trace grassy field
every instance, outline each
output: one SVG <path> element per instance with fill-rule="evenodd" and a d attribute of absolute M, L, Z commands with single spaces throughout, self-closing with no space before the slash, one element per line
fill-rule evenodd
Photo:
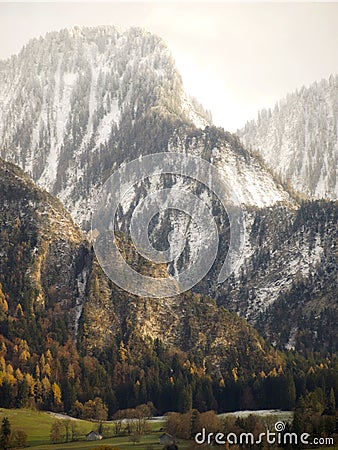
<path fill-rule="evenodd" d="M 0 422 L 5 415 L 9 418 L 12 430 L 17 428 L 25 431 L 28 437 L 27 445 L 32 446 L 49 443 L 49 436 L 52 423 L 56 420 L 54 416 L 47 412 L 35 411 L 28 409 L 4 409 L 0 408 Z M 89 421 L 77 420 L 77 424 L 79 435 L 83 437 L 89 432 L 97 427 L 97 425 Z"/>
<path fill-rule="evenodd" d="M 93 442 L 92 443 L 84 441 L 65 444 L 55 444 L 43 445 L 34 447 L 34 450 L 51 450 L 76 449 L 80 450 L 85 449 L 91 449 L 99 447 L 101 445 L 111 445 L 119 449 L 124 450 L 147 450 L 148 448 L 152 450 L 162 450 L 163 446 L 159 442 L 159 436 L 163 433 L 156 431 L 141 437 L 141 441 L 135 444 L 129 441 L 129 437 L 119 437 Z M 180 450 L 186 450 L 189 446 L 190 442 L 186 441 L 180 440 L 178 445 Z"/>
<path fill-rule="evenodd" d="M 150 448 L 153 450 L 159 450 L 163 448 L 159 443 L 159 437 L 162 432 L 163 422 L 153 421 L 149 421 L 150 430 L 149 434 L 142 436 L 140 442 L 135 444 L 130 441 L 128 436 L 116 437 L 93 442 L 85 442 L 85 435 L 91 431 L 97 429 L 97 424 L 89 421 L 81 420 L 76 420 L 77 427 L 80 440 L 78 442 L 54 444 L 50 443 L 49 436 L 52 423 L 56 420 L 54 416 L 47 412 L 29 410 L 29 409 L 0 409 L 0 423 L 5 416 L 9 418 L 12 430 L 17 429 L 21 429 L 26 432 L 28 438 L 27 445 L 34 448 L 34 450 L 43 450 L 82 449 L 92 449 L 102 445 L 112 445 L 122 450 L 131 449 L 137 450 Z M 113 425 L 105 423 L 104 427 L 107 434 L 113 435 Z M 187 449 L 188 442 L 180 442 L 180 449 Z"/>

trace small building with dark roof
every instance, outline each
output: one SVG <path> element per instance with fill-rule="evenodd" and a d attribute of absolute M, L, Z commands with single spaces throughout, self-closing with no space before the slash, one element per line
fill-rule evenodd
<path fill-rule="evenodd" d="M 89 441 L 101 440 L 102 438 L 102 436 L 98 433 L 94 431 L 89 432 L 86 436 L 86 440 Z"/>
<path fill-rule="evenodd" d="M 168 446 L 174 444 L 175 444 L 175 438 L 171 435 L 167 433 L 164 433 L 160 436 L 159 441 L 160 439 L 160 444 L 164 446 Z"/>

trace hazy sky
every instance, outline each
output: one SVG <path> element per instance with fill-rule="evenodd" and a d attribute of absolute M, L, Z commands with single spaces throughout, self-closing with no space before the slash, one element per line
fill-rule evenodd
<path fill-rule="evenodd" d="M 77 25 L 88 25 L 111 24 L 126 28 L 130 26 L 141 26 L 163 37 L 175 57 L 187 91 L 195 96 L 206 108 L 211 110 L 215 124 L 233 132 L 247 120 L 256 117 L 258 109 L 271 106 L 287 93 L 338 72 L 338 3 L 240 3 L 210 2 L 132 3 L 127 1 L 118 3 L 0 3 L 0 59 L 17 52 L 30 38 L 42 35 L 49 31 Z"/>

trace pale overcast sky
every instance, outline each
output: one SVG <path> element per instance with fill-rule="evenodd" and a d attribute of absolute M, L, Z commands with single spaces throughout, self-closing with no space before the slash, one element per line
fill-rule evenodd
<path fill-rule="evenodd" d="M 206 108 L 211 110 L 215 124 L 233 132 L 247 121 L 256 116 L 259 109 L 272 106 L 287 93 L 338 72 L 338 3 L 242 3 L 208 2 L 132 3 L 127 1 L 118 3 L 0 3 L 0 58 L 5 58 L 18 51 L 31 37 L 43 36 L 46 32 L 76 25 L 89 25 L 111 24 L 125 28 L 132 26 L 141 26 L 163 37 L 175 57 L 187 91 L 195 96 Z"/>

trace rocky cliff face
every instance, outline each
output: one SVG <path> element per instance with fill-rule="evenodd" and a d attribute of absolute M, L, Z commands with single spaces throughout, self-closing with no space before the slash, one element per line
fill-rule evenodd
<path fill-rule="evenodd" d="M 304 87 L 277 103 L 273 111 L 269 110 L 264 110 L 259 113 L 258 119 L 247 123 L 243 129 L 236 132 L 246 147 L 259 152 L 266 162 L 285 182 L 289 181 L 294 188 L 309 198 L 316 199 L 324 198 L 336 200 L 338 196 L 338 139 L 337 130 L 338 108 L 338 76 L 332 76 L 327 80 L 313 83 L 309 88 Z"/>
<path fill-rule="evenodd" d="M 81 231 L 73 222 L 69 214 L 62 205 L 60 201 L 38 188 L 20 169 L 10 163 L 0 160 L 0 191 L 1 243 L 0 282 L 9 307 L 8 313 L 16 318 L 19 310 L 32 319 L 47 309 L 64 318 L 67 309 L 67 323 L 72 323 L 74 329 L 78 306 L 84 302 L 84 291 L 82 287 L 85 282 L 85 276 L 83 259 L 86 251 L 83 242 Z"/>

